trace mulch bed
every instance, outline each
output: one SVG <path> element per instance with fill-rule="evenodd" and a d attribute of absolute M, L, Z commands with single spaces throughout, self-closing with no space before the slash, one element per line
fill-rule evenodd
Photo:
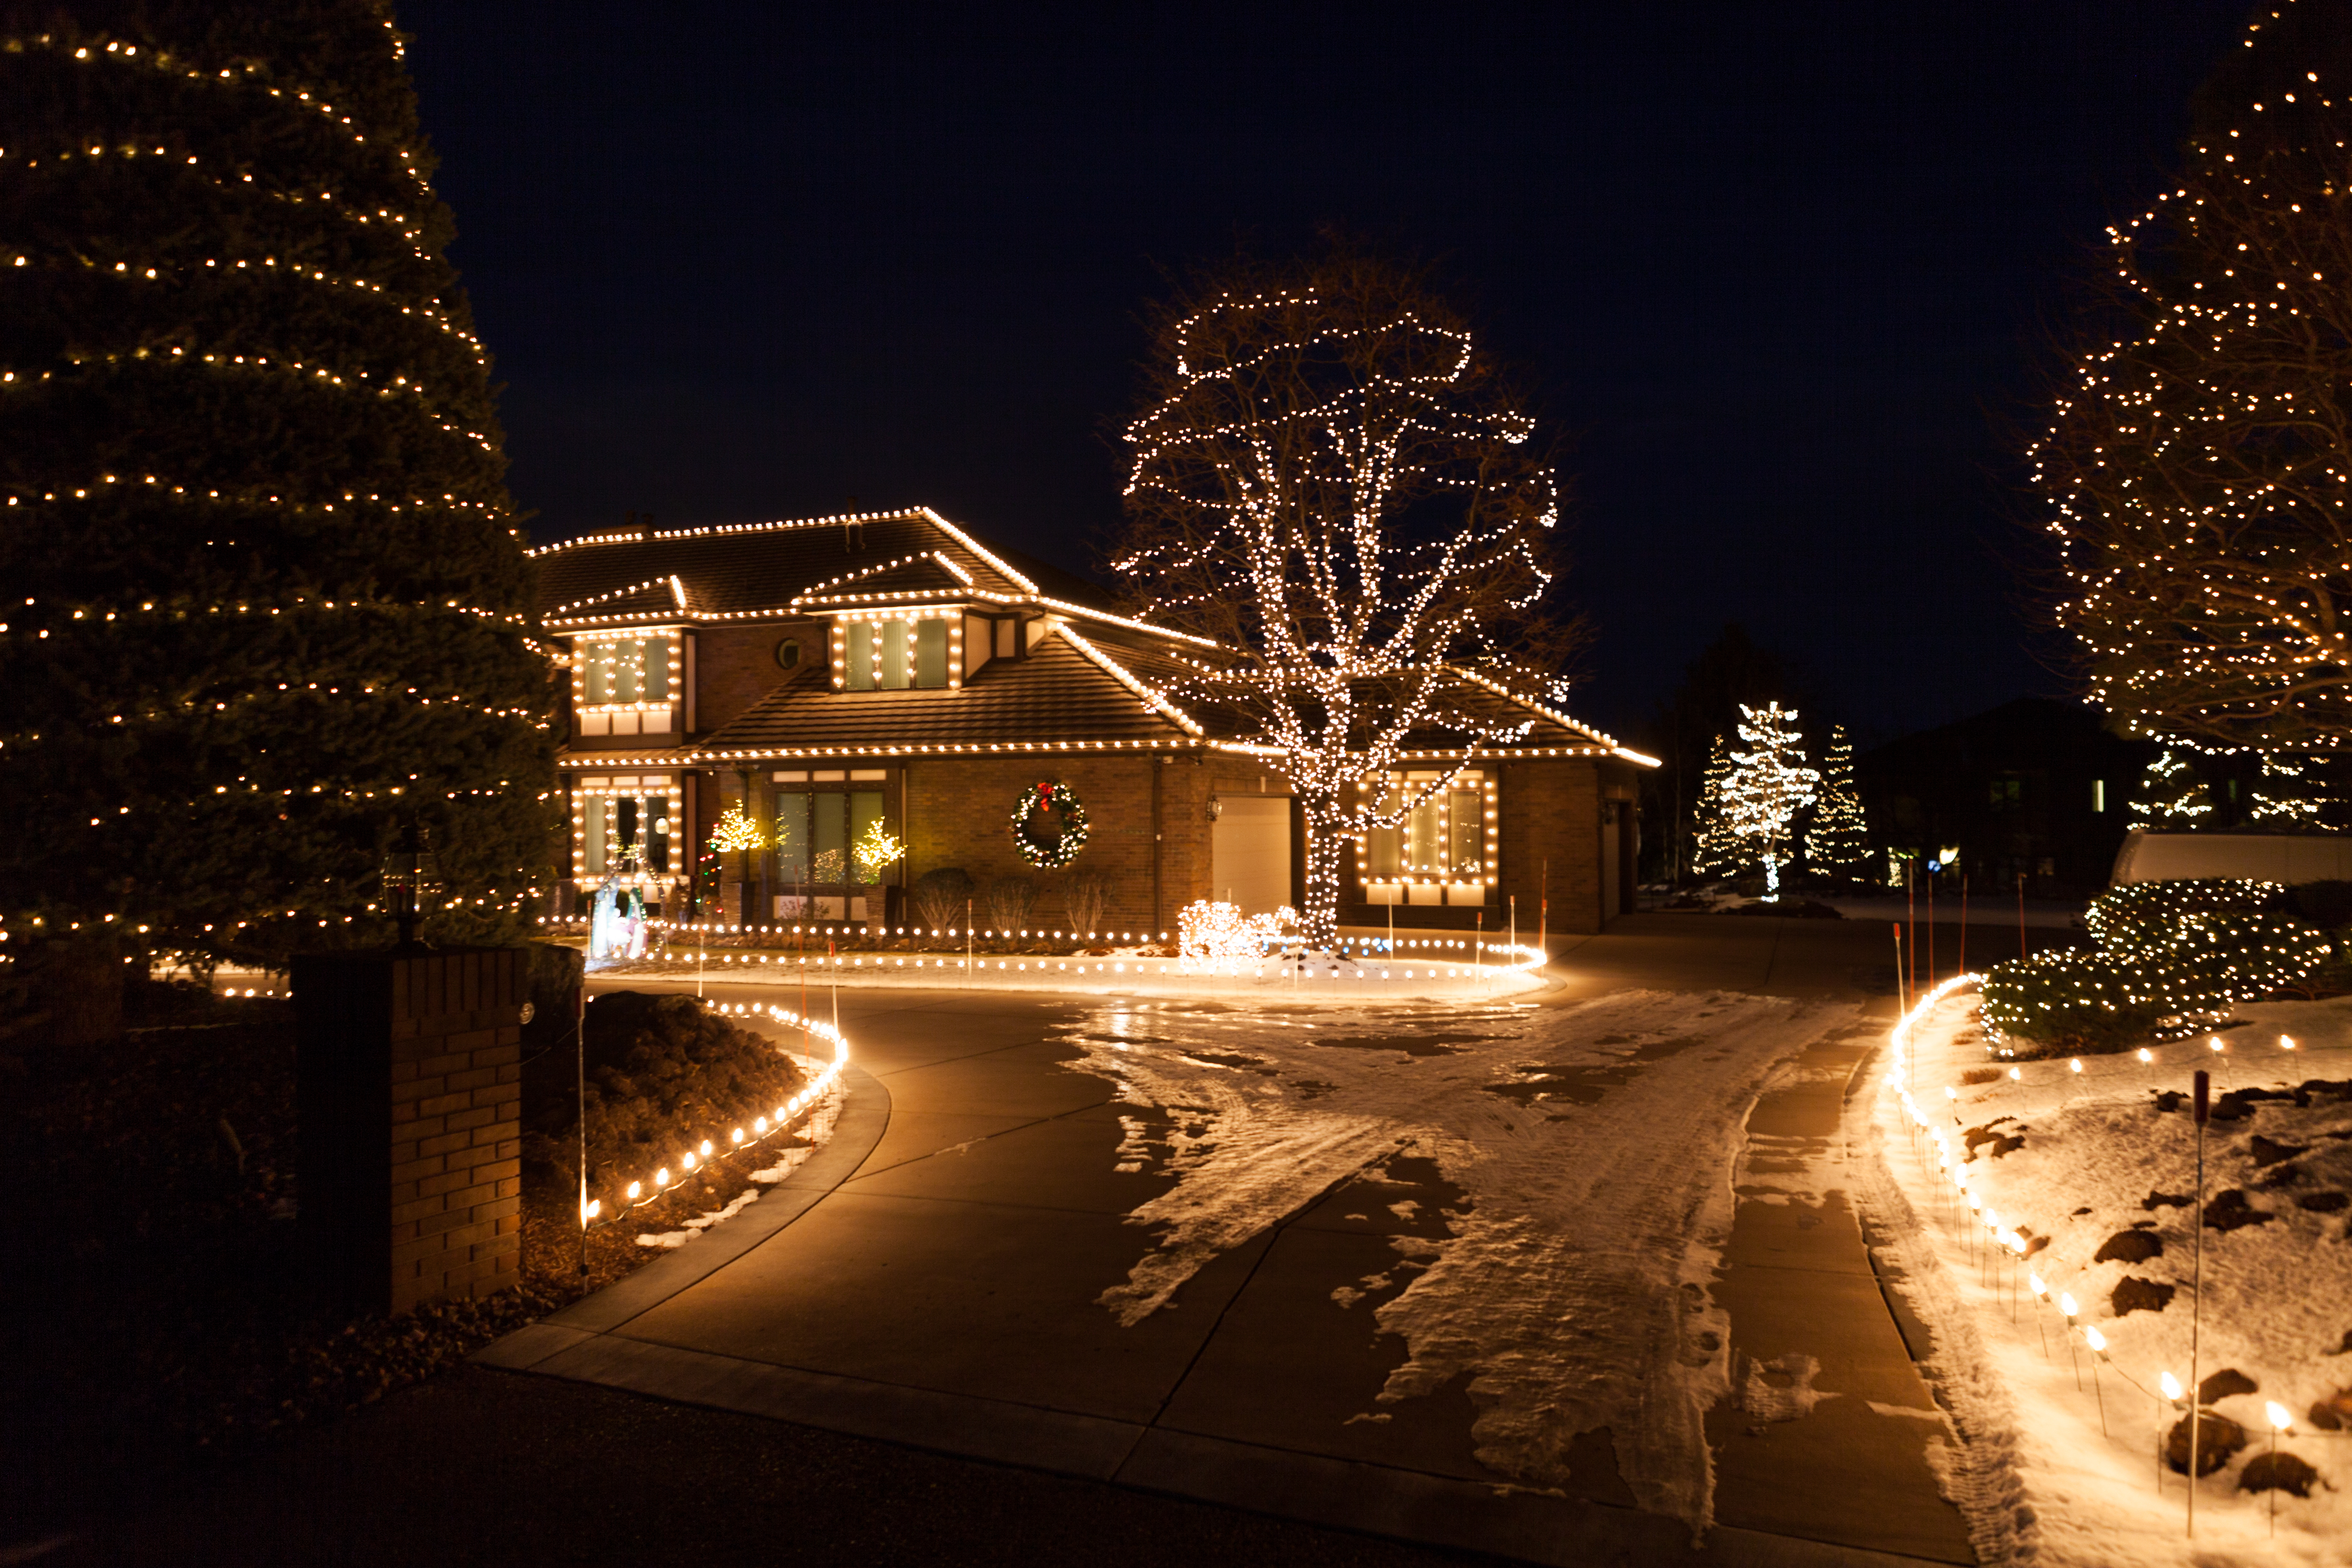
<path fill-rule="evenodd" d="M 521 1287 L 486 1300 L 432 1306 L 394 1320 L 333 1310 L 308 1285 L 299 1247 L 294 1016 L 284 999 L 224 999 L 185 987 L 144 987 L 122 1038 L 69 1051 L 15 1040 L 0 1059 L 0 1092 L 12 1106 L 9 1204 L 0 1207 L 0 1243 L 9 1262 L 0 1281 L 0 1348 L 11 1411 L 0 1453 L 35 1497 L 42 1486 L 244 1450 L 362 1406 L 450 1366 L 499 1336 L 579 1299 L 663 1254 L 635 1240 L 641 1232 L 671 1229 L 742 1192 L 756 1159 L 730 1161 L 588 1237 L 583 1275 L 573 1165 L 543 1157 L 572 1137 L 572 1073 L 526 1072 L 526 1152 Z M 601 1097 L 591 1110 L 591 1152 L 614 1142 L 598 1135 L 599 1118 L 650 1140 L 670 1112 L 731 1116 L 740 1104 L 773 1106 L 801 1085 L 799 1071 L 759 1037 L 691 1012 L 647 1033 L 645 1009 L 603 1000 L 614 1029 L 589 1028 L 590 1070 Z M 545 1103 L 558 1079 L 563 1105 Z"/>

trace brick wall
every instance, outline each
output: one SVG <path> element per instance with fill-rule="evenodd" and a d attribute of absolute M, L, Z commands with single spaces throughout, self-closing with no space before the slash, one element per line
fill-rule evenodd
<path fill-rule="evenodd" d="M 1170 766 L 1150 756 L 1101 757 L 1074 756 L 1005 759 L 920 759 L 907 765 L 908 883 L 934 868 L 959 867 L 982 886 L 997 877 L 1024 873 L 1038 885 L 1033 917 L 1053 930 L 1066 919 L 1055 884 L 1061 873 L 1036 870 L 1020 860 L 1009 830 L 1012 812 L 1022 793 L 1046 780 L 1066 784 L 1086 805 L 1090 837 L 1069 869 L 1097 872 L 1110 883 L 1103 924 L 1117 931 L 1172 931 L 1173 908 L 1154 910 L 1155 852 L 1162 843 L 1154 824 L 1154 775 L 1198 774 L 1182 760 Z"/>
<path fill-rule="evenodd" d="M 299 960 L 295 974 L 301 1106 L 303 1230 L 315 1264 L 346 1298 L 394 1314 L 431 1301 L 484 1295 L 517 1282 L 520 1254 L 520 1128 L 521 1007 L 529 994 L 528 954 L 522 950 L 496 949 Z"/>
<path fill-rule="evenodd" d="M 775 648 L 785 637 L 796 637 L 802 645 L 803 668 L 824 665 L 826 657 L 825 623 L 810 620 L 701 629 L 696 635 L 696 731 L 705 735 L 733 721 L 788 677 L 775 660 Z"/>

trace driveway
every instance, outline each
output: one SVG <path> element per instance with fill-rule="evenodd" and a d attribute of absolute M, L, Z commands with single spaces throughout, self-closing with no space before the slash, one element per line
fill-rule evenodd
<path fill-rule="evenodd" d="M 1643 1123 L 1687 1114 L 1691 1131 L 1642 1170 L 1617 1158 L 1610 1203 L 1712 1228 L 1696 1282 L 1652 1266 L 1680 1237 L 1630 1242 L 1591 1224 L 1583 1188 L 1536 1227 L 1559 1260 L 1555 1304 L 1607 1353 L 1559 1363 L 1596 1387 L 1543 1397 L 1514 1384 L 1508 1335 L 1464 1333 L 1460 1305 L 1509 1297 L 1522 1270 L 1496 1267 L 1431 1313 L 1448 1245 L 1498 1201 L 1470 1196 L 1486 1155 L 1391 1137 L 1368 1161 L 1274 1121 L 1264 1156 L 1233 1157 L 1257 1121 L 1215 1110 L 1238 1093 L 1278 1104 L 1287 1061 L 1274 1030 L 1317 1026 L 1311 1009 L 1200 1016 L 1180 1004 L 843 989 L 839 1007 L 857 1063 L 835 1139 L 788 1183 L 689 1247 L 483 1354 L 490 1364 L 1422 1542 L 1547 1562 L 1973 1562 L 1961 1518 L 1936 1491 L 1937 1451 L 1952 1441 L 1882 1292 L 1842 1183 L 1841 1110 L 1880 1034 L 1883 931 L 1829 922 L 1641 915 L 1601 937 L 1557 942 L 1559 993 L 1492 1026 L 1592 1036 L 1601 1067 L 1543 1067 L 1519 1108 L 1456 1093 L 1507 1132 L 1594 1139 L 1619 1107 Z M 1748 1045 L 1629 1062 L 1595 1023 L 1632 994 L 1708 993 L 1716 1028 L 1754 1016 Z M 1306 1042 L 1379 1087 L 1429 1051 L 1427 1020 L 1398 1020 L 1393 1034 Z M 1328 1068 L 1292 1098 L 1344 1102 L 1352 1082 Z M 1181 1043 L 1201 1032 L 1275 1044 L 1255 1055 Z M 1128 1029 L 1139 1053 L 1192 1078 L 1123 1073 Z M 1713 1527 L 1691 1552 L 1692 1487 L 1711 1498 Z M 1234 1184 L 1264 1181 L 1256 1209 L 1221 1203 Z M 1684 1419 L 1676 1387 L 1703 1391 Z M 1420 1127 L 1411 1106 L 1385 1126 Z"/>

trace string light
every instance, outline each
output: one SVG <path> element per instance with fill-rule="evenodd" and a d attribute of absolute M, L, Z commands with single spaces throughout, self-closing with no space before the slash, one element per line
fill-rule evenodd
<path fill-rule="evenodd" d="M 2207 113 L 2231 116 L 2192 137 L 2184 180 L 2138 216 L 2109 228 L 2114 300 L 2135 323 L 2125 335 L 2085 344 L 2043 435 L 2029 449 L 2033 481 L 2047 498 L 2062 576 L 2057 617 L 2080 641 L 2090 696 L 2134 733 L 2225 752 L 2338 753 L 2352 728 L 2352 646 L 2336 611 L 2352 582 L 2342 538 L 2352 456 L 2332 416 L 2346 374 L 2341 346 L 2352 334 L 2340 267 L 2347 225 L 2342 164 L 2347 118 L 2333 83 L 2300 68 L 2311 25 L 2299 19 L 2264 30 L 2265 10 L 2245 32 L 2248 81 L 2295 68 L 2303 81 L 2280 102 L 2213 102 Z"/>

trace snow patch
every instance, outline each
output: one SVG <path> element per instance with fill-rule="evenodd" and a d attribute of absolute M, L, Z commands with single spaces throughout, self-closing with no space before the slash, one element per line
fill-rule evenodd
<path fill-rule="evenodd" d="M 1852 1008 L 1742 994 L 1627 992 L 1565 1007 L 1402 1008 L 1320 1013 L 1317 1030 L 1278 1028 L 1265 1016 L 1137 1004 L 1079 1020 L 1066 1037 L 1083 1054 L 1070 1068 L 1112 1079 L 1123 1101 L 1164 1114 L 1170 1124 L 1147 1139 L 1134 1127 L 1118 1152 L 1175 1183 L 1126 1218 L 1158 1232 L 1154 1247 L 1098 1300 L 1124 1325 L 1172 1304 L 1192 1274 L 1359 1175 L 1426 1160 L 1465 1201 L 1440 1210 L 1448 1234 L 1391 1237 L 1400 1257 L 1423 1266 L 1374 1317 L 1408 1347 L 1377 1399 L 1391 1405 L 1466 1379 L 1478 1459 L 1528 1489 L 1557 1489 L 1576 1436 L 1606 1426 L 1615 1434 L 1617 1466 L 1641 1505 L 1704 1531 L 1712 1521 L 1714 1479 L 1703 1415 L 1731 1391 L 1727 1320 L 1709 1294 L 1733 1221 L 1733 1167 L 1748 1111 L 1772 1075 L 1815 1040 L 1854 1019 Z M 1214 1071 L 1187 1054 L 1238 1050 L 1264 1059 L 1269 1073 Z M 1332 1293 L 1343 1307 L 1363 1299 L 1377 1275 Z"/>

